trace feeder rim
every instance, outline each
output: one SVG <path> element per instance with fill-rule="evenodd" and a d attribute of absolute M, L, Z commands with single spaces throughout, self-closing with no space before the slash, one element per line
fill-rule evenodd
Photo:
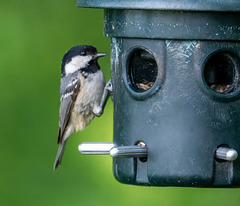
<path fill-rule="evenodd" d="M 89 8 L 93 8 L 116 9 L 138 9 L 153 10 L 157 10 L 190 11 L 205 11 L 228 12 L 240 12 L 240 0 L 203 0 L 171 0 L 171 2 L 168 0 L 130 0 L 132 1 L 126 0 L 110 0 L 112 1 L 106 0 L 76 0 L 76 5 L 80 7 Z"/>

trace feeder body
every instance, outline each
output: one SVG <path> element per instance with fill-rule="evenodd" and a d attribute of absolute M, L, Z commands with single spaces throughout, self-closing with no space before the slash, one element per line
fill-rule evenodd
<path fill-rule="evenodd" d="M 114 145 L 129 146 L 144 142 L 148 149 L 148 158 L 144 161 L 140 158 L 116 158 L 113 163 L 114 175 L 118 181 L 128 184 L 156 186 L 223 187 L 240 187 L 240 157 L 233 161 L 218 160 L 215 156 L 216 149 L 222 146 L 240 151 L 240 89 L 239 85 L 240 63 L 240 1 L 222 1 L 208 0 L 205 5 L 198 1 L 174 1 L 170 4 L 166 1 L 144 1 L 140 4 L 135 1 L 113 1 L 109 3 L 105 1 L 83 1 L 79 0 L 77 5 L 85 7 L 97 7 L 104 8 L 105 35 L 111 38 L 111 59 L 114 109 Z"/>

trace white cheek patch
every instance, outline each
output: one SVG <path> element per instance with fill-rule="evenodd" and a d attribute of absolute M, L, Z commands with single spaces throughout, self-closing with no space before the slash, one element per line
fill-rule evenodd
<path fill-rule="evenodd" d="M 80 56 L 76 56 L 72 58 L 72 60 L 65 65 L 65 71 L 66 75 L 70 74 L 78 70 L 79 69 L 86 67 L 91 59 L 92 59 L 92 56 L 88 55 L 89 56 L 82 56 L 78 55 Z"/>

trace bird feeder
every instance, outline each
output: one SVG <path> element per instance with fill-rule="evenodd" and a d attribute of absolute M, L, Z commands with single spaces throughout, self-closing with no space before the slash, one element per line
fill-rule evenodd
<path fill-rule="evenodd" d="M 116 179 L 122 183 L 138 185 L 161 186 L 220 187 L 240 187 L 240 158 L 236 158 L 240 150 L 240 31 L 240 0 L 234 0 L 173 0 L 134 0 L 130 1 L 122 0 L 77 0 L 77 6 L 84 7 L 104 8 L 105 35 L 111 38 L 111 80 L 113 89 L 114 117 L 114 130 L 113 143 L 88 143 L 80 145 L 79 149 L 84 153 L 110 153 L 113 158 L 113 168 Z"/>

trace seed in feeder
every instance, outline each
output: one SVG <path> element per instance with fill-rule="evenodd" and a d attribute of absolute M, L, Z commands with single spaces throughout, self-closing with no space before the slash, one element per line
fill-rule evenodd
<path fill-rule="evenodd" d="M 136 83 L 136 86 L 140 89 L 145 90 L 145 91 L 151 88 L 154 83 L 155 82 L 151 82 L 145 81 L 141 83 Z"/>
<path fill-rule="evenodd" d="M 213 84 L 209 86 L 212 87 L 210 88 L 216 92 L 221 93 L 222 93 L 228 90 L 229 88 L 230 90 L 231 85 L 227 84 Z"/>

